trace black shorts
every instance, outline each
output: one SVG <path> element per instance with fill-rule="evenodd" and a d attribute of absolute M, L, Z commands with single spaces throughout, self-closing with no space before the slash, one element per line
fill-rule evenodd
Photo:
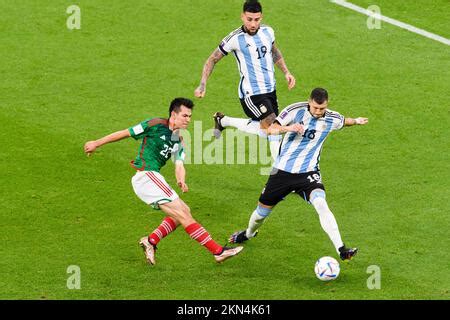
<path fill-rule="evenodd" d="M 262 120 L 272 113 L 274 113 L 277 117 L 279 112 L 278 109 L 278 103 L 276 93 L 276 91 L 272 91 L 274 92 L 263 94 L 250 96 L 246 98 L 240 100 L 242 106 L 244 111 L 247 116 L 254 120 Z"/>
<path fill-rule="evenodd" d="M 324 186 L 321 181 L 320 172 L 314 171 L 305 173 L 295 174 L 279 170 L 270 176 L 267 183 L 261 194 L 259 200 L 263 205 L 274 206 L 294 190 L 296 193 L 306 201 L 309 201 L 310 194 L 315 189 L 320 189 L 325 190 Z"/>

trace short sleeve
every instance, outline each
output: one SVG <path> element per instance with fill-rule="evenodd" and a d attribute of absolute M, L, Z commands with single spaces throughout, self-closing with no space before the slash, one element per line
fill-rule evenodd
<path fill-rule="evenodd" d="M 285 126 L 290 124 L 293 122 L 298 109 L 296 109 L 293 111 L 288 111 L 289 107 L 288 107 L 284 109 L 283 110 L 275 120 L 275 121 L 279 122 L 282 126 Z"/>
<path fill-rule="evenodd" d="M 328 116 L 332 119 L 332 123 L 331 130 L 333 131 L 342 129 L 344 126 L 345 120 L 344 116 L 337 112 L 333 111 L 327 111 L 327 116 Z"/>
<path fill-rule="evenodd" d="M 140 139 L 150 130 L 149 121 L 151 119 L 147 119 L 138 124 L 134 126 L 129 128 L 128 130 L 131 136 L 132 137 L 136 140 Z"/>
<path fill-rule="evenodd" d="M 237 49 L 237 36 L 232 32 L 222 40 L 218 47 L 218 48 L 224 55 L 228 55 L 228 53 L 232 51 Z"/>

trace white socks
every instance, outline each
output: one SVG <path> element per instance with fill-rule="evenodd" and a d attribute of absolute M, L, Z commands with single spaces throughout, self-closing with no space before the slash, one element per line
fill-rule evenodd
<path fill-rule="evenodd" d="M 337 223 L 333 214 L 330 210 L 325 199 L 325 191 L 314 191 L 311 195 L 312 199 L 312 204 L 316 210 L 319 216 L 320 223 L 323 229 L 327 234 L 335 247 L 337 253 L 340 254 L 339 249 L 344 245 L 341 238 Z M 246 237 L 249 239 L 255 236 L 257 231 L 261 226 L 272 211 L 272 208 L 266 208 L 259 205 L 253 212 L 249 220 L 248 228 L 246 230 Z"/>
<path fill-rule="evenodd" d="M 246 230 L 246 235 L 249 239 L 255 236 L 256 232 L 263 223 L 272 210 L 267 208 L 262 207 L 258 205 L 258 206 L 254 211 L 251 216 L 249 220 L 249 224 L 247 229 Z"/>
<path fill-rule="evenodd" d="M 339 255 L 339 248 L 344 245 L 341 238 L 338 227 L 337 223 L 333 214 L 330 210 L 324 197 L 318 196 L 312 200 L 312 204 L 316 210 L 319 216 L 320 222 L 323 229 L 328 235 L 336 249 L 336 250 Z"/>
<path fill-rule="evenodd" d="M 234 118 L 226 116 L 225 116 L 220 120 L 220 124 L 224 127 L 232 126 L 244 132 L 252 134 L 256 134 L 260 136 L 261 137 L 266 138 L 267 134 L 260 127 L 260 122 L 258 121 L 254 121 L 250 119 Z"/>

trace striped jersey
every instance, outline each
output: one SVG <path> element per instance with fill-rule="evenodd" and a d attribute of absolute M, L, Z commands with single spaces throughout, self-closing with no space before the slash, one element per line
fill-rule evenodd
<path fill-rule="evenodd" d="M 245 31 L 243 26 L 235 30 L 222 40 L 218 48 L 225 56 L 232 51 L 235 56 L 240 74 L 240 80 L 238 90 L 239 97 L 242 99 L 248 96 L 260 94 L 269 93 L 275 90 L 275 85 L 274 66 L 272 54 L 272 46 L 275 40 L 274 32 L 272 28 L 266 25 L 262 25 L 255 35 L 250 35 Z"/>
<path fill-rule="evenodd" d="M 159 172 L 161 168 L 165 165 L 167 161 L 173 153 L 175 160 L 180 160 L 184 161 L 185 155 L 180 136 L 168 128 L 168 119 L 154 118 L 150 118 L 128 129 L 130 136 L 137 140 L 142 140 L 136 159 L 130 163 L 134 168 L 140 171 L 155 171 Z"/>
<path fill-rule="evenodd" d="M 286 133 L 282 141 L 280 148 L 280 153 L 275 161 L 274 168 L 292 173 L 303 173 L 320 170 L 319 166 L 320 156 L 323 144 L 325 140 L 331 131 L 343 128 L 344 124 L 344 116 L 327 108 L 322 118 L 314 118 L 309 111 L 309 106 L 308 102 L 298 102 L 290 105 L 284 109 L 276 119 L 282 126 L 290 125 L 295 123 L 299 123 L 303 125 L 305 129 L 304 134 L 291 132 Z"/>

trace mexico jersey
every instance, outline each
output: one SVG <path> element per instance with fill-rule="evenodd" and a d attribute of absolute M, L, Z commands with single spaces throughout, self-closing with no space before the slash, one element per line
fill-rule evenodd
<path fill-rule="evenodd" d="M 226 37 L 222 41 L 219 46 L 220 51 L 225 55 L 232 52 L 235 56 L 240 74 L 240 80 L 238 90 L 239 97 L 242 99 L 251 96 L 259 94 L 269 93 L 275 90 L 275 86 L 274 67 L 272 55 L 272 46 L 275 40 L 274 32 L 272 28 L 266 25 L 262 25 L 255 35 L 250 35 L 241 27 L 232 32 Z"/>
<path fill-rule="evenodd" d="M 298 102 L 290 105 L 284 109 L 276 119 L 282 126 L 290 125 L 295 123 L 299 123 L 303 125 L 305 129 L 304 134 L 291 132 L 286 133 L 280 147 L 280 153 L 275 162 L 274 167 L 281 170 L 292 173 L 303 173 L 311 171 L 319 171 L 319 165 L 320 155 L 324 141 L 331 131 L 341 129 L 344 125 L 344 117 L 338 113 L 327 109 L 324 116 L 318 119 L 312 116 L 309 110 L 308 102 Z"/>
<path fill-rule="evenodd" d="M 150 118 L 128 129 L 131 136 L 137 140 L 142 140 L 136 159 L 130 163 L 136 169 L 140 171 L 160 171 L 172 154 L 175 156 L 175 160 L 180 160 L 184 161 L 185 155 L 181 142 L 180 136 L 174 133 L 168 128 L 168 119 L 154 118 Z"/>

